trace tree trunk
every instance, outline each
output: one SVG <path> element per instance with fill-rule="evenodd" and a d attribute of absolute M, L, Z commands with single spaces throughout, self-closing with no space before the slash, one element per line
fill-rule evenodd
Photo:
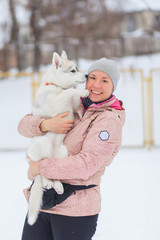
<path fill-rule="evenodd" d="M 20 52 L 21 50 L 19 38 L 19 25 L 16 18 L 15 9 L 14 1 L 13 0 L 9 0 L 9 4 L 10 10 L 12 21 L 12 26 L 11 30 L 10 43 L 13 43 L 16 51 L 17 66 L 18 70 L 21 70 L 22 69 L 21 54 Z"/>
<path fill-rule="evenodd" d="M 31 11 L 30 25 L 32 33 L 34 46 L 34 60 L 33 65 L 34 71 L 38 71 L 39 70 L 41 54 L 40 47 L 41 29 L 38 23 L 39 21 L 40 16 L 40 12 L 41 0 L 35 0 L 31 2 L 30 2 L 29 6 Z"/>

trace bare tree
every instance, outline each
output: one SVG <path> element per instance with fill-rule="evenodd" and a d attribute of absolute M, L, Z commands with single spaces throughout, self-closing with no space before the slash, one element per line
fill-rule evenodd
<path fill-rule="evenodd" d="M 33 67 L 36 72 L 37 71 L 39 70 L 41 55 L 40 46 L 41 34 L 42 32 L 40 23 L 41 17 L 41 8 L 42 0 L 29 0 L 28 7 L 31 13 L 30 21 L 30 25 L 32 36 L 33 43 L 34 47 L 33 58 L 34 56 Z"/>
<path fill-rule="evenodd" d="M 11 16 L 12 22 L 11 32 L 10 39 L 10 43 L 14 43 L 13 44 L 15 47 L 15 51 L 17 62 L 17 66 L 20 71 L 22 68 L 21 59 L 21 55 L 20 50 L 21 50 L 20 46 L 19 29 L 19 24 L 16 17 L 15 8 L 15 4 L 14 0 L 9 0 L 9 4 Z"/>
<path fill-rule="evenodd" d="M 31 60 L 30 64 L 32 64 L 35 71 L 38 71 L 41 63 L 49 63 L 52 50 L 60 52 L 64 49 L 68 52 L 70 57 L 77 60 L 81 57 L 88 58 L 96 58 L 105 54 L 108 57 L 116 55 L 118 51 L 123 52 L 125 45 L 121 33 L 121 24 L 124 14 L 122 11 L 121 3 L 127 0 L 116 0 L 118 6 L 116 12 L 107 6 L 107 0 L 99 0 L 101 1 L 93 0 L 29 0 L 25 1 L 21 0 L 9 0 L 12 19 L 11 44 L 13 42 L 17 53 L 17 61 L 19 64 L 19 68 L 21 67 L 20 54 L 19 50 L 22 50 L 19 32 L 21 25 L 17 22 L 14 3 L 26 6 L 27 2 L 27 7 L 30 13 L 29 25 L 30 33 L 28 33 L 28 41 L 26 45 L 23 45 L 30 51 L 26 55 L 26 62 Z M 120 50 L 117 49 L 121 44 Z M 30 50 L 32 46 L 33 50 Z M 47 46 L 47 48 L 43 48 Z"/>

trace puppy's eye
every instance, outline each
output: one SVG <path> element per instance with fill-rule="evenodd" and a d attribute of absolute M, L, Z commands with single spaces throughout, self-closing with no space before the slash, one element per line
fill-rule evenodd
<path fill-rule="evenodd" d="M 77 71 L 73 70 L 70 72 L 74 73 Z"/>

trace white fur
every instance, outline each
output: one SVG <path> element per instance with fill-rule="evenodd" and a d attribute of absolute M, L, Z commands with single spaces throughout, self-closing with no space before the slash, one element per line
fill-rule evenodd
<path fill-rule="evenodd" d="M 44 74 L 44 79 L 39 88 L 36 95 L 35 103 L 33 107 L 33 115 L 37 115 L 49 118 L 63 112 L 69 111 L 71 113 L 66 117 L 73 119 L 74 117 L 73 113 L 80 103 L 80 97 L 86 97 L 90 93 L 86 90 L 73 89 L 76 84 L 84 82 L 85 80 L 84 74 L 80 73 L 77 69 L 74 63 L 68 60 L 65 52 L 63 50 L 61 57 L 55 52 L 53 54 L 52 64 L 48 71 Z M 33 138 L 27 152 L 28 157 L 34 161 L 38 161 L 44 158 L 64 158 L 68 156 L 68 152 L 67 148 L 63 143 L 64 138 L 66 134 L 57 134 L 49 132 L 42 136 L 38 136 Z M 46 188 L 48 189 L 53 188 L 60 194 L 64 193 L 63 192 L 63 187 L 62 183 L 58 180 L 50 180 L 38 175 L 35 179 L 34 183 L 31 189 L 30 197 L 29 201 L 28 222 L 30 225 L 34 224 L 38 216 L 42 203 L 43 189 Z M 44 83 L 53 83 L 56 85 L 47 85 Z"/>

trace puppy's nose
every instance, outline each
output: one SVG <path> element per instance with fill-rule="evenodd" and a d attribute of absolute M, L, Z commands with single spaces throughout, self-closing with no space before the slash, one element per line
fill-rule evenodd
<path fill-rule="evenodd" d="M 86 74 L 85 73 L 85 78 L 88 79 L 88 75 Z"/>

